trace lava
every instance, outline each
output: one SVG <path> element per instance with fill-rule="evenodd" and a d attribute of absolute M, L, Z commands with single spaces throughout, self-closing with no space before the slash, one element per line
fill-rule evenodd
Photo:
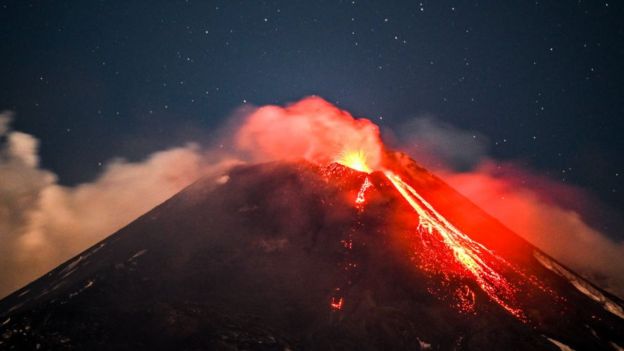
<path fill-rule="evenodd" d="M 494 268 L 500 266 L 512 267 L 509 263 L 463 233 L 453 225 L 427 202 L 413 187 L 408 184 L 399 176 L 390 170 L 384 169 L 383 174 L 417 214 L 419 219 L 419 224 L 417 229 L 426 252 L 421 254 L 426 262 L 420 267 L 427 271 L 441 271 L 446 276 L 454 273 L 462 277 L 471 277 L 485 294 L 504 309 L 521 320 L 526 320 L 523 311 L 515 305 L 515 295 L 518 289 Z M 348 151 L 341 154 L 336 162 L 354 170 L 370 174 L 374 171 L 366 164 L 366 154 L 361 151 Z M 454 295 L 458 301 L 456 305 L 461 312 L 474 312 L 476 296 L 469 286 L 465 285 L 455 290 Z M 373 185 L 367 176 L 357 194 L 355 205 L 362 212 L 366 191 Z M 330 306 L 336 310 L 334 299 Z M 353 246 L 349 238 L 349 249 Z"/>
<path fill-rule="evenodd" d="M 355 201 L 356 205 L 360 206 L 364 204 L 366 200 L 365 196 L 366 192 L 372 185 L 368 177 L 366 177 L 364 182 L 359 190 Z"/>
<path fill-rule="evenodd" d="M 496 271 L 488 261 L 508 265 L 505 261 L 480 244 L 474 241 L 451 224 L 439 213 L 420 195 L 397 175 L 385 169 L 384 174 L 402 196 L 419 216 L 419 233 L 434 236 L 443 243 L 446 248 L 451 251 L 455 262 L 460 265 L 463 271 L 471 276 L 488 297 L 510 313 L 520 319 L 525 319 L 524 314 L 521 309 L 513 306 L 517 289 L 504 277 Z M 443 260 L 445 254 L 438 252 L 434 252 L 431 258 Z M 438 264 L 448 264 L 448 262 L 438 262 Z"/>

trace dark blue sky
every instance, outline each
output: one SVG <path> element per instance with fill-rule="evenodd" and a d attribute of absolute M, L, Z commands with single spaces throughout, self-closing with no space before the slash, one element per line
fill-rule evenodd
<path fill-rule="evenodd" d="M 0 10 L 0 108 L 16 111 L 15 128 L 36 135 L 41 141 L 42 165 L 58 173 L 64 185 L 89 180 L 100 171 L 98 164 L 118 155 L 136 160 L 158 149 L 205 137 L 244 101 L 258 105 L 292 101 L 311 94 L 320 95 L 359 116 L 371 117 L 384 127 L 397 128 L 414 116 L 430 114 L 457 127 L 481 132 L 491 139 L 491 155 L 500 160 L 517 160 L 545 175 L 583 187 L 622 213 L 624 168 L 622 132 L 624 128 L 624 15 L 622 2 L 586 1 L 515 2 L 505 1 L 156 1 L 19 1 L 3 1 Z"/>

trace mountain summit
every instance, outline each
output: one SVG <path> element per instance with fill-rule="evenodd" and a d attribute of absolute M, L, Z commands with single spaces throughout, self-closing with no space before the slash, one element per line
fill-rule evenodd
<path fill-rule="evenodd" d="M 387 153 L 379 170 L 371 170 L 356 152 L 323 167 L 304 161 L 266 163 L 235 168 L 217 181 L 203 178 L 101 242 L 0 301 L 0 349 L 13 350 L 135 350 L 139 349 L 228 350 L 430 350 L 621 350 L 624 343 L 624 311 L 621 300 L 596 287 L 528 243 L 402 153 Z"/>

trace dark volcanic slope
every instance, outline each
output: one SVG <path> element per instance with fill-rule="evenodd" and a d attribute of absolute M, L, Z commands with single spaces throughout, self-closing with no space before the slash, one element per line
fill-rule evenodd
<path fill-rule="evenodd" d="M 554 339 L 576 349 L 608 349 L 624 344 L 622 319 L 605 309 L 605 302 L 592 300 L 575 288 L 560 266 L 544 255 L 542 264 L 535 257 L 533 248 L 509 232 L 501 233 L 520 243 L 522 250 L 507 249 L 509 262 L 518 264 L 556 291 L 557 298 L 539 291 L 520 298 L 529 320 L 523 323 L 492 302 L 472 281 L 449 281 L 421 271 L 415 263 L 414 247 L 406 239 L 418 224 L 413 214 L 380 173 L 370 176 L 374 187 L 362 212 L 352 202 L 365 175 L 336 166 L 328 181 L 317 168 L 307 164 L 274 164 L 240 167 L 232 171 L 228 182 L 219 186 L 210 180 L 199 181 L 113 235 L 0 302 L 0 349 L 82 349 L 87 350 L 188 349 L 265 350 L 310 349 L 326 350 L 421 349 L 534 349 L 559 350 Z M 432 293 L 455 284 L 470 286 L 475 293 L 475 312 L 461 313 L 445 295 Z M 459 195 L 440 185 L 428 189 L 449 192 L 436 201 Z M 406 177 L 429 176 L 414 167 Z M 424 189 L 438 180 L 432 178 L 417 186 Z M 463 198 L 457 197 L 458 206 L 473 206 Z M 330 302 L 343 302 L 340 310 L 330 308 Z M 493 220 L 480 212 L 471 219 Z M 601 295 L 616 307 L 613 296 Z M 457 219 L 464 226 L 472 226 L 467 219 Z M 479 238 L 497 246 L 495 239 Z"/>

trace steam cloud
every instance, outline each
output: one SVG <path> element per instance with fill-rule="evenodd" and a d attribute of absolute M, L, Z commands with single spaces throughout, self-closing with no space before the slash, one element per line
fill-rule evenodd
<path fill-rule="evenodd" d="M 234 141 L 237 150 L 226 155 L 213 149 L 204 150 L 194 143 L 154 153 L 141 162 L 131 163 L 117 159 L 108 163 L 99 177 L 92 182 L 71 187 L 59 185 L 55 173 L 39 168 L 38 142 L 33 136 L 10 129 L 10 114 L 0 114 L 0 263 L 0 298 L 113 232 L 177 192 L 201 176 L 219 176 L 243 159 L 255 161 L 304 158 L 317 163 L 330 162 L 346 150 L 360 149 L 368 156 L 367 163 L 374 168 L 380 163 L 382 151 L 378 128 L 370 121 L 354 119 L 350 114 L 317 97 L 309 97 L 286 107 L 266 106 L 248 112 L 243 121 L 235 124 L 223 139 Z M 554 188 L 572 198 L 578 195 L 577 191 L 523 171 L 534 179 L 540 179 L 542 187 L 539 191 L 518 181 L 518 172 L 502 173 L 487 156 L 487 138 L 477 133 L 462 130 L 428 117 L 412 121 L 395 137 L 414 158 L 432 168 L 450 184 L 513 230 L 552 256 L 621 295 L 624 291 L 624 267 L 613 263 L 624 257 L 624 244 L 615 242 L 582 221 L 580 214 L 554 201 L 544 201 L 544 189 Z"/>

